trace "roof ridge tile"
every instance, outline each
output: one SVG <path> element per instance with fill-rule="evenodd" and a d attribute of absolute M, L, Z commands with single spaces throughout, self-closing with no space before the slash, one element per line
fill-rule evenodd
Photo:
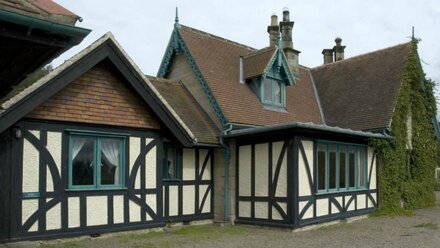
<path fill-rule="evenodd" d="M 402 43 L 388 47 L 365 53 L 354 56 L 349 58 L 334 62 L 325 64 L 315 67 L 311 68 L 311 70 L 314 70 L 319 69 L 324 67 L 328 67 L 339 64 L 344 63 L 352 62 L 352 61 L 364 58 L 364 57 L 368 56 L 389 50 L 397 48 L 401 46 L 406 46 L 411 45 L 411 42 L 404 42 L 406 43 Z"/>
<path fill-rule="evenodd" d="M 237 46 L 244 48 L 248 50 L 253 51 L 258 50 L 254 48 L 228 39 L 222 37 L 197 29 L 184 25 L 180 24 L 179 27 L 192 32 L 195 33 L 211 37 L 223 42 L 224 42 Z"/>

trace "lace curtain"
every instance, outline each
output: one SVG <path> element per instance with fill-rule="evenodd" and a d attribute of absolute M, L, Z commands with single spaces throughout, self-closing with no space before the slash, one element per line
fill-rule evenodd
<path fill-rule="evenodd" d="M 121 149 L 120 143 L 121 145 L 120 140 L 112 139 L 102 139 L 101 142 L 101 148 L 102 152 L 108 161 L 109 162 L 110 162 L 112 166 L 116 167 L 114 175 L 114 182 L 115 184 L 119 184 L 119 167 L 120 147 Z"/>

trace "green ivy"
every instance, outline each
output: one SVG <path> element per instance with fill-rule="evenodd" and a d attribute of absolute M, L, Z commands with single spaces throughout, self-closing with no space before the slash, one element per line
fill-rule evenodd
<path fill-rule="evenodd" d="M 413 39 L 410 52 L 405 63 L 402 83 L 392 121 L 390 132 L 393 139 L 388 141 L 384 140 L 371 140 L 371 145 L 375 147 L 380 158 L 379 168 L 380 208 L 379 212 L 390 214 L 400 213 L 417 208 L 427 207 L 435 205 L 434 184 L 435 186 L 434 171 L 437 166 L 437 144 L 432 121 L 437 112 L 435 98 L 433 92 L 434 82 L 425 78 L 417 51 L 418 40 Z M 412 149 L 407 145 L 411 143 Z M 408 138 L 408 133 L 413 134 Z M 411 132 L 406 131 L 411 128 Z"/>

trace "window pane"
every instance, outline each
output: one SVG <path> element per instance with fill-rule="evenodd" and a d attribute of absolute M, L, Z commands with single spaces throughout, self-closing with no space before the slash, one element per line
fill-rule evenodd
<path fill-rule="evenodd" d="M 351 146 L 349 148 L 349 168 L 349 187 L 355 187 L 355 148 Z"/>
<path fill-rule="evenodd" d="M 324 190 L 326 189 L 325 168 L 326 146 L 325 144 L 318 144 L 318 161 L 317 165 L 318 165 L 317 171 L 318 177 L 318 190 Z"/>
<path fill-rule="evenodd" d="M 110 185 L 119 184 L 120 182 L 121 155 L 121 139 L 109 138 L 100 138 L 101 160 L 100 168 L 101 176 L 101 185 Z"/>
<path fill-rule="evenodd" d="M 334 145 L 329 145 L 329 173 L 328 171 L 329 177 L 329 188 L 332 189 L 336 188 L 336 155 L 337 147 Z"/>
<path fill-rule="evenodd" d="M 263 87 L 264 93 L 263 98 L 265 102 L 272 102 L 272 81 L 268 79 L 264 79 L 263 82 Z"/>
<path fill-rule="evenodd" d="M 364 148 L 360 147 L 361 148 L 358 148 L 359 153 L 358 156 L 358 186 L 360 187 L 364 187 L 365 185 L 365 176 L 367 166 L 366 165 L 366 153 Z"/>
<path fill-rule="evenodd" d="M 178 172 L 177 167 L 178 161 L 176 147 L 175 147 L 169 146 L 171 147 L 167 147 L 167 152 L 166 169 L 164 172 L 164 178 L 169 179 L 177 179 L 177 174 Z"/>
<path fill-rule="evenodd" d="M 339 181 L 339 185 L 341 189 L 346 188 L 346 147 L 345 145 L 341 145 L 339 148 L 339 159 L 340 163 L 339 164 L 340 168 Z"/>
<path fill-rule="evenodd" d="M 277 104 L 281 104 L 281 87 L 280 82 L 276 81 L 273 81 L 274 89 L 274 103 Z"/>
<path fill-rule="evenodd" d="M 90 137 L 72 136 L 71 158 L 72 160 L 72 185 L 94 185 L 94 143 L 95 139 Z"/>

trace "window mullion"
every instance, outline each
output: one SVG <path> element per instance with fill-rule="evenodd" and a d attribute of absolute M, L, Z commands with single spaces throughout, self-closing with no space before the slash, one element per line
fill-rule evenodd
<path fill-rule="evenodd" d="M 95 142 L 95 152 L 94 157 L 95 161 L 94 165 L 95 181 L 95 188 L 100 188 L 100 172 L 101 174 L 100 165 L 100 138 L 98 137 L 96 137 Z"/>
<path fill-rule="evenodd" d="M 326 159 L 325 166 L 325 177 L 326 179 L 325 184 L 326 190 L 328 193 L 329 189 L 329 173 L 330 175 L 329 170 L 329 144 L 326 144 L 325 161 Z"/>
<path fill-rule="evenodd" d="M 336 145 L 336 173 L 335 171 L 336 179 L 336 185 L 335 185 L 338 192 L 340 188 L 340 181 L 339 183 L 340 177 L 340 164 L 339 166 L 340 160 L 339 149 L 339 145 Z"/>
<path fill-rule="evenodd" d="M 358 163 L 358 158 L 359 160 L 358 155 L 359 157 L 358 152 L 359 152 L 358 147 L 355 147 L 355 155 L 354 153 L 355 157 L 355 178 L 354 182 L 355 184 L 355 188 L 358 189 L 359 187 L 359 180 L 358 176 L 359 178 L 358 172 L 359 174 L 358 168 L 359 164 Z"/>
<path fill-rule="evenodd" d="M 346 175 L 345 180 L 345 185 L 346 189 L 349 189 L 349 170 L 350 168 L 349 163 L 350 165 L 349 160 L 349 152 L 350 146 L 347 145 L 346 147 L 345 160 L 345 166 L 346 170 L 345 171 Z"/>

